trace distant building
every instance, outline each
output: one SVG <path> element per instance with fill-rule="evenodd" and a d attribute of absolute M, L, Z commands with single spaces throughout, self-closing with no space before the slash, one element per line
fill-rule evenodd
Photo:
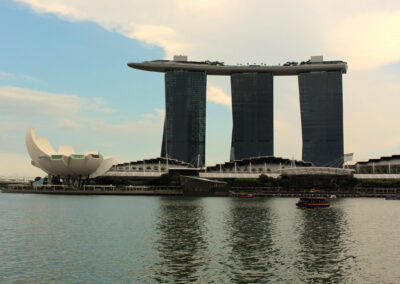
<path fill-rule="evenodd" d="M 199 196 L 205 196 L 226 195 L 230 188 L 229 184 L 227 182 L 202 178 L 194 176 L 184 176 L 180 175 L 180 182 L 183 187 L 183 191 L 184 195 Z"/>
<path fill-rule="evenodd" d="M 357 174 L 370 174 L 374 175 L 387 174 L 392 175 L 396 174 L 400 174 L 400 155 L 393 155 L 391 156 L 384 156 L 377 158 L 372 158 L 372 159 L 349 162 L 345 163 L 345 168 L 354 169 Z"/>
<path fill-rule="evenodd" d="M 33 128 L 28 128 L 26 135 L 26 146 L 32 160 L 32 164 L 52 176 L 61 178 L 64 183 L 79 184 L 82 180 L 86 180 L 100 176 L 107 172 L 115 163 L 115 159 L 112 157 L 103 157 L 99 152 L 88 152 L 84 154 L 75 154 L 74 150 L 72 146 L 59 146 L 58 152 L 55 151 L 50 144 L 47 138 L 40 137 L 36 137 Z"/>
<path fill-rule="evenodd" d="M 140 63 L 128 63 L 129 67 L 141 70 L 165 73 L 166 116 L 164 126 L 161 156 L 180 160 L 202 167 L 205 163 L 205 108 L 207 75 L 216 75 L 231 76 L 233 129 L 232 133 L 230 161 L 244 159 L 256 156 L 274 156 L 273 133 L 273 76 L 298 76 L 302 130 L 303 152 L 302 159 L 313 163 L 318 166 L 343 167 L 343 105 L 342 74 L 347 73 L 347 63 L 342 61 L 324 61 L 322 56 L 312 56 L 310 60 L 299 63 L 295 62 L 287 62 L 281 66 L 269 66 L 264 64 L 226 65 L 222 62 L 208 60 L 200 62 L 188 60 L 187 56 L 180 55 L 174 56 L 174 60 L 161 60 L 147 61 Z"/>
<path fill-rule="evenodd" d="M 110 172 L 136 172 L 140 171 L 145 172 L 161 172 L 159 171 L 167 172 L 167 169 L 179 169 L 194 168 L 193 165 L 185 162 L 174 159 L 167 159 L 163 157 L 159 157 L 157 158 L 140 160 L 117 164 L 111 167 Z"/>
<path fill-rule="evenodd" d="M 344 154 L 344 164 L 348 163 L 349 162 L 353 161 L 354 155 L 354 153 L 346 153 L 348 154 Z"/>
<path fill-rule="evenodd" d="M 230 161 L 223 164 L 217 164 L 214 166 L 210 166 L 206 168 L 206 172 L 216 172 L 239 173 L 278 173 L 282 170 L 286 168 L 305 167 L 310 167 L 314 165 L 310 162 L 300 161 L 277 157 L 271 156 L 260 156 L 262 157 L 257 157 L 239 160 Z"/>
<path fill-rule="evenodd" d="M 206 106 L 206 74 L 202 72 L 172 71 L 165 73 L 165 85 L 166 111 L 161 152 L 161 157 L 167 157 L 187 162 L 202 167 L 205 163 L 205 156 Z"/>
<path fill-rule="evenodd" d="M 338 71 L 324 72 L 314 72 L 302 73 L 298 76 L 300 95 L 300 102 L 303 146 L 302 149 L 302 159 L 313 162 L 316 166 L 335 167 L 342 167 L 343 163 L 344 149 L 343 126 L 343 106 L 342 83 L 342 73 Z"/>
<path fill-rule="evenodd" d="M 232 104 L 233 124 L 230 161 L 260 156 L 273 156 L 274 150 L 273 143 L 274 139 L 273 130 L 273 78 L 272 74 L 264 73 L 236 73 L 231 75 Z"/>

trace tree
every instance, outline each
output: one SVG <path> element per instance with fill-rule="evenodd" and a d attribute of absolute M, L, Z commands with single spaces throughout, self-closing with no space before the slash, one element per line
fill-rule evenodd
<path fill-rule="evenodd" d="M 160 185 L 169 185 L 169 174 L 167 173 L 163 174 L 160 177 Z"/>

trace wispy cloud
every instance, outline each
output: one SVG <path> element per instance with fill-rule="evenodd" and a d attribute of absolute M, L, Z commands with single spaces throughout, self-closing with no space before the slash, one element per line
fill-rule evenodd
<path fill-rule="evenodd" d="M 151 119 L 155 117 L 155 115 L 151 113 L 144 113 L 146 114 L 142 114 L 141 117 L 149 119 Z"/>
<path fill-rule="evenodd" d="M 0 80 L 14 80 L 16 77 L 16 75 L 11 73 L 5 72 L 0 72 Z"/>
<path fill-rule="evenodd" d="M 60 115 L 75 113 L 82 107 L 83 100 L 79 97 L 74 95 L 57 94 L 33 90 L 11 86 L 0 86 L 0 109 L 2 114 L 6 114 L 16 116 L 29 114 L 32 115 L 43 115 L 47 116 Z"/>
<path fill-rule="evenodd" d="M 33 81 L 37 81 L 37 79 L 31 76 L 30 76 L 23 74 L 16 74 L 8 72 L 0 71 L 0 79 L 1 81 L 14 82 L 22 82 Z"/>
<path fill-rule="evenodd" d="M 35 117 L 42 119 L 52 119 L 57 122 L 55 127 L 74 129 L 85 128 L 94 131 L 108 131 L 111 133 L 147 133 L 159 128 L 163 121 L 165 114 L 165 110 L 156 108 L 153 113 L 146 113 L 141 115 L 142 119 L 138 121 L 123 123 L 110 123 L 105 120 L 104 115 L 113 111 L 111 108 L 107 107 L 105 101 L 100 98 L 91 99 L 83 98 L 73 95 L 58 94 L 45 92 L 12 86 L 0 86 L 0 112 L 2 117 L 7 120 L 14 120 L 16 124 L 22 120 L 26 121 Z M 4 130 L 10 130 L 9 123 L 1 122 L 0 127 Z M 89 110 L 102 116 L 88 116 L 84 114 Z"/>
<path fill-rule="evenodd" d="M 155 108 L 154 110 L 157 115 L 159 119 L 159 120 L 163 121 L 165 117 L 165 109 L 163 109 Z"/>
<path fill-rule="evenodd" d="M 103 98 L 91 98 L 89 99 L 85 98 L 87 99 L 82 99 L 82 103 L 83 107 L 84 108 L 91 111 L 96 112 L 102 113 L 106 114 L 115 112 L 115 110 L 111 108 L 105 106 L 106 103 Z"/>
<path fill-rule="evenodd" d="M 169 58 L 176 54 L 184 52 L 187 48 L 189 44 L 187 43 L 184 44 L 179 38 L 176 31 L 170 27 L 166 26 L 158 25 L 152 25 L 145 24 L 141 25 L 133 25 L 132 30 L 134 31 L 129 31 L 123 34 L 129 37 L 143 42 L 149 44 L 156 45 L 161 47 L 165 50 L 167 59 L 169 56 Z"/>
<path fill-rule="evenodd" d="M 144 134 L 160 132 L 162 128 L 164 113 L 164 111 L 156 108 L 153 113 L 146 113 L 141 115 L 141 119 L 134 121 L 126 121 L 118 123 L 108 121 L 101 117 L 89 117 L 81 115 L 77 115 L 67 118 L 60 118 L 55 128 L 64 129 L 84 130 L 86 132 L 106 133 L 107 135 L 112 134 L 118 135 L 119 137 L 123 136 L 123 137 L 135 134 Z"/>
<path fill-rule="evenodd" d="M 46 92 L 11 86 L 0 86 L 0 109 L 3 114 L 7 114 L 13 116 L 27 115 L 46 116 L 58 116 L 75 114 L 82 109 L 90 110 L 94 112 L 107 113 L 113 112 L 112 108 L 104 107 L 105 103 L 103 99 L 96 98 L 92 99 L 83 98 L 75 95 L 59 94 Z"/>
<path fill-rule="evenodd" d="M 59 120 L 57 126 L 55 127 L 62 129 L 77 129 L 82 128 L 82 125 L 73 120 L 74 119 L 68 118 L 63 118 Z"/>

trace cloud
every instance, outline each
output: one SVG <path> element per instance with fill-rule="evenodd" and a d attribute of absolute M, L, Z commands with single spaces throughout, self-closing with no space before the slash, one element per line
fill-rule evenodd
<path fill-rule="evenodd" d="M 64 115 L 71 115 L 76 113 L 83 109 L 103 113 L 110 113 L 114 111 L 111 108 L 103 107 L 105 103 L 103 99 L 99 98 L 88 99 L 73 95 L 51 93 L 12 86 L 0 86 L 0 110 L 3 115 L 17 116 L 26 115 L 42 117 L 40 116 L 54 116 L 58 117 Z"/>
<path fill-rule="evenodd" d="M 163 121 L 165 117 L 165 109 L 163 109 L 155 108 L 154 110 L 159 118 L 159 119 Z"/>
<path fill-rule="evenodd" d="M 104 119 L 104 115 L 114 111 L 105 105 L 105 101 L 101 98 L 84 98 L 74 95 L 57 94 L 17 87 L 11 86 L 0 86 L 0 114 L 3 120 L 0 126 L 4 133 L 13 129 L 16 122 L 19 125 L 23 125 L 34 118 L 50 121 L 53 119 L 56 123 L 56 128 L 66 128 L 73 129 L 86 128 L 95 131 L 109 131 L 112 133 L 125 133 L 129 134 L 136 133 L 148 133 L 159 127 L 162 123 L 165 115 L 165 110 L 156 108 L 154 109 L 154 113 L 146 113 L 140 116 L 144 118 L 138 121 L 126 123 L 109 123 Z M 85 115 L 90 111 L 101 114 L 101 117 L 91 116 Z M 14 121 L 13 124 L 5 123 L 4 121 Z"/>
<path fill-rule="evenodd" d="M 144 113 L 146 114 L 142 114 L 141 117 L 151 119 L 155 117 L 154 114 L 150 113 Z"/>
<path fill-rule="evenodd" d="M 230 107 L 231 107 L 231 97 L 220 88 L 210 85 L 207 89 L 207 100 L 215 103 L 224 105 Z"/>
<path fill-rule="evenodd" d="M 37 79 L 33 77 L 27 75 L 21 74 L 17 74 L 6 72 L 1 71 L 0 74 L 0 80 L 5 81 L 12 81 L 25 82 L 29 81 L 29 82 L 33 81 L 37 81 Z"/>
<path fill-rule="evenodd" d="M 396 123 L 398 110 L 394 107 L 400 103 L 398 99 L 400 82 L 396 79 L 392 79 L 390 70 L 378 70 L 380 66 L 400 60 L 400 22 L 400 1 L 396 0 L 377 1 L 349 0 L 322 1 L 318 0 L 301 1 L 289 0 L 276 1 L 270 0 L 234 1 L 198 1 L 176 0 L 165 1 L 151 0 L 146 1 L 132 0 L 101 1 L 97 0 L 76 1 L 72 0 L 18 0 L 17 2 L 25 3 L 38 13 L 52 13 L 70 21 L 93 21 L 106 29 L 140 41 L 146 45 L 164 48 L 166 58 L 171 58 L 173 54 L 186 54 L 193 60 L 220 60 L 229 63 L 263 62 L 269 64 L 276 64 L 294 60 L 299 61 L 306 60 L 310 55 L 323 54 L 327 60 L 343 59 L 349 63 L 349 72 L 344 77 L 345 150 L 365 156 L 386 152 L 400 152 L 400 148 L 397 144 L 399 129 Z M 297 140 L 301 131 L 299 123 L 293 122 L 293 116 L 299 121 L 299 109 L 294 104 L 287 108 L 291 100 L 286 99 L 274 111 L 279 112 L 278 121 L 289 125 L 278 124 L 275 145 L 290 155 L 294 149 L 293 139 L 289 132 L 296 129 L 295 136 Z M 211 84 L 208 90 L 208 100 L 226 106 L 230 106 L 230 97 L 226 92 L 228 83 Z M 119 132 L 128 131 L 130 126 L 136 129 L 137 125 L 121 124 L 117 126 L 104 122 L 104 126 Z M 286 96 L 284 87 L 275 89 L 275 103 L 282 96 Z M 298 101 L 298 89 L 293 84 L 289 95 Z M 143 116 L 142 121 L 151 121 L 151 117 Z M 99 108 L 107 112 L 107 108 L 100 105 Z M 153 127 L 143 123 L 141 127 Z M 72 110 L 76 105 L 72 102 Z M 291 131 L 289 126 L 295 127 Z"/>
<path fill-rule="evenodd" d="M 103 98 L 89 98 L 91 99 L 85 98 L 87 99 L 81 99 L 82 101 L 82 107 L 86 109 L 91 111 L 96 112 L 107 114 L 115 112 L 115 110 L 111 108 L 103 106 L 106 104 Z"/>
<path fill-rule="evenodd" d="M 143 120 L 132 122 L 118 123 L 109 123 L 102 119 L 94 119 L 88 123 L 91 131 L 98 132 L 107 133 L 108 135 L 113 134 L 122 136 L 131 135 L 147 134 L 161 131 L 161 125 L 157 120 L 157 122 L 150 120 Z"/>
<path fill-rule="evenodd" d="M 186 50 L 189 45 L 187 44 L 183 44 L 179 39 L 176 31 L 171 28 L 167 26 L 157 25 L 133 25 L 132 30 L 134 31 L 130 32 L 124 33 L 128 37 L 139 40 L 148 44 L 155 45 L 162 47 L 165 51 L 168 58 L 171 58 L 174 54 L 178 54 L 182 53 Z"/>
<path fill-rule="evenodd" d="M 161 131 L 165 110 L 158 109 L 154 109 L 154 113 L 147 113 L 140 115 L 141 119 L 134 121 L 115 123 L 110 122 L 101 117 L 89 117 L 80 115 L 76 115 L 70 118 L 63 118 L 59 119 L 56 128 L 65 129 L 82 130 L 86 132 L 110 134 L 114 134 L 119 137 L 124 136 L 129 136 L 135 134 L 141 134 L 157 133 Z"/>
<path fill-rule="evenodd" d="M 16 75 L 11 73 L 5 72 L 0 72 L 0 80 L 14 80 L 16 77 Z"/>
<path fill-rule="evenodd" d="M 142 118 L 153 120 L 154 119 L 162 121 L 164 121 L 165 113 L 165 109 L 154 108 L 154 113 L 146 113 L 141 115 Z"/>
<path fill-rule="evenodd" d="M 136 121 L 131 122 L 115 123 L 109 123 L 104 120 L 99 118 L 95 119 L 86 120 L 88 123 L 88 128 L 93 131 L 109 133 L 119 135 L 126 135 L 141 134 L 158 133 L 162 131 L 162 127 L 164 120 L 165 111 L 160 109 L 155 108 L 153 113 L 147 113 L 140 116 L 144 119 Z"/>
<path fill-rule="evenodd" d="M 397 0 L 388 0 L 379 5 L 371 1 L 352 1 L 342 0 L 321 2 L 317 0 L 303 1 L 279 1 L 265 0 L 243 1 L 212 0 L 198 1 L 174 0 L 165 1 L 149 0 L 145 2 L 138 0 L 126 1 L 122 0 L 110 1 L 37 0 L 15 0 L 26 4 L 38 13 L 52 13 L 71 21 L 92 21 L 107 29 L 148 44 L 162 47 L 169 59 L 173 54 L 185 53 L 195 58 L 204 59 L 221 59 L 227 62 L 250 62 L 257 60 L 268 63 L 281 63 L 290 60 L 304 60 L 310 55 L 325 52 L 346 59 L 358 60 L 356 64 L 366 61 L 368 54 L 373 53 L 372 64 L 382 64 L 399 57 L 393 57 L 398 43 L 399 17 L 400 5 Z M 357 51 L 351 50 L 355 46 Z"/>
<path fill-rule="evenodd" d="M 396 11 L 380 12 L 374 12 L 355 16 L 342 22 L 331 32 L 329 40 L 331 44 L 339 55 L 349 61 L 352 69 L 366 69 L 375 68 L 387 64 L 391 62 L 400 60 L 400 9 Z"/>
<path fill-rule="evenodd" d="M 61 16 L 65 17 L 71 20 L 80 20 L 84 19 L 88 17 L 89 16 L 80 9 L 76 9 L 72 7 L 68 4 L 63 4 L 59 2 L 55 1 L 46 1 L 34 0 L 18 1 L 18 0 L 15 2 L 23 2 L 29 5 L 35 11 L 39 13 L 54 13 Z"/>
<path fill-rule="evenodd" d="M 77 129 L 82 128 L 82 125 L 78 124 L 77 122 L 72 119 L 68 118 L 63 118 L 61 119 L 60 119 L 57 126 L 56 126 L 57 128 L 72 129 Z"/>
<path fill-rule="evenodd" d="M 57 94 L 33 90 L 11 86 L 0 86 L 0 109 L 2 114 L 6 114 L 14 116 L 24 115 L 28 114 L 32 115 L 49 116 L 70 114 L 78 112 L 82 105 L 83 100 L 77 96 L 73 95 Z"/>

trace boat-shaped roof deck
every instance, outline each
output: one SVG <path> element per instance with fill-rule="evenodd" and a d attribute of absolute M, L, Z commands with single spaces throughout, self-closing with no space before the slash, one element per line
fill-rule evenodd
<path fill-rule="evenodd" d="M 347 63 L 343 61 L 332 61 L 310 62 L 304 62 L 300 64 L 294 63 L 284 64 L 283 66 L 279 65 L 270 66 L 266 65 L 225 65 L 220 62 L 202 61 L 204 62 L 188 61 L 155 60 L 153 61 L 146 61 L 139 63 L 128 63 L 129 67 L 136 69 L 155 72 L 163 72 L 183 70 L 190 71 L 204 72 L 208 75 L 231 75 L 237 73 L 271 73 L 275 76 L 284 76 L 297 75 L 301 73 L 328 71 L 339 71 L 342 73 L 347 73 Z"/>

